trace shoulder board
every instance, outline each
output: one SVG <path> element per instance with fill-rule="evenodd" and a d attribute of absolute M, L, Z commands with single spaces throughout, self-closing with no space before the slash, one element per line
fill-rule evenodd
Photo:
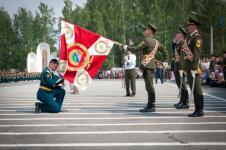
<path fill-rule="evenodd" d="M 199 33 L 195 33 L 194 36 L 197 37 L 201 37 L 201 36 Z"/>

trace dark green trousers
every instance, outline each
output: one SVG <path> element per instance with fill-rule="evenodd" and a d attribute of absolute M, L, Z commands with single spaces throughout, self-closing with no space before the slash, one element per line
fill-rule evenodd
<path fill-rule="evenodd" d="M 125 72 L 125 78 L 126 90 L 126 94 L 129 95 L 130 95 L 130 86 L 131 88 L 132 94 L 136 94 L 136 73 L 135 69 L 127 69 Z"/>
<path fill-rule="evenodd" d="M 203 111 L 204 103 L 203 94 L 201 86 L 201 74 L 196 74 L 195 81 L 194 89 L 193 93 L 194 97 L 195 111 Z M 192 84 L 193 80 L 192 75 L 190 71 L 185 72 L 187 73 L 188 83 L 191 89 L 192 89 Z"/>
<path fill-rule="evenodd" d="M 189 99 L 188 92 L 186 84 L 186 76 L 184 72 L 183 74 L 182 81 L 181 80 L 181 79 L 180 75 L 179 70 L 175 69 L 174 71 L 175 79 L 178 89 L 180 89 L 180 85 L 181 83 L 182 82 L 182 86 L 180 96 L 180 102 L 184 102 L 182 103 L 187 104 L 189 100 L 187 99 Z"/>
<path fill-rule="evenodd" d="M 223 73 L 224 79 L 226 82 L 226 67 L 223 67 Z"/>
<path fill-rule="evenodd" d="M 144 68 L 143 71 L 143 76 L 145 84 L 146 89 L 148 96 L 148 100 L 147 107 L 155 107 L 155 91 L 153 83 L 154 73 L 154 69 L 152 69 Z"/>
<path fill-rule="evenodd" d="M 42 104 L 41 108 L 42 112 L 46 112 L 57 113 L 61 111 L 62 104 L 64 99 L 65 94 L 65 90 L 60 88 L 58 89 L 54 89 L 50 92 L 46 91 L 42 89 L 39 89 L 37 93 L 37 99 L 41 101 L 42 103 Z"/>

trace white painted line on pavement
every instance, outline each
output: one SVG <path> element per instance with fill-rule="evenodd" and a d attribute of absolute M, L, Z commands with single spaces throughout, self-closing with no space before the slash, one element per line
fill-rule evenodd
<path fill-rule="evenodd" d="M 138 116 L 134 117 L 89 117 L 91 118 L 83 117 L 72 117 L 64 118 L 66 117 L 44 118 L 0 118 L 0 121 L 33 121 L 38 120 L 36 121 L 45 120 L 125 120 L 142 119 L 151 119 L 168 118 L 189 118 L 186 116 L 143 116 L 137 117 Z M 226 116 L 205 116 L 202 118 L 225 118 Z"/>
<path fill-rule="evenodd" d="M 191 146 L 226 146 L 226 142 L 185 142 L 187 143 L 173 142 L 168 143 L 160 142 L 153 142 L 147 143 L 149 142 L 134 143 L 135 142 L 131 143 L 49 143 L 31 144 L 0 144 L 0 147 L 5 147 L 3 148 L 12 147 L 10 148 L 19 147 L 126 147 L 137 146 L 141 147 L 154 146 Z"/>
<path fill-rule="evenodd" d="M 91 105 L 93 106 L 86 105 L 88 106 L 84 105 L 79 105 L 71 106 L 73 105 L 67 106 L 63 105 L 64 108 L 82 108 L 80 109 L 85 108 L 98 108 L 111 109 L 117 107 L 117 109 L 120 108 L 125 108 L 125 110 L 128 106 L 129 109 L 135 109 L 140 108 L 142 106 L 138 105 L 136 106 L 138 108 L 135 108 L 136 107 L 135 106 L 136 105 L 127 105 L 121 104 L 123 105 L 117 104 L 113 104 L 111 105 L 106 105 L 108 106 L 104 105 L 100 106 L 101 105 Z M 13 105 L 9 105 L 7 106 L 0 106 L 0 109 L 11 108 L 9 109 L 14 108 L 19 108 L 21 109 L 26 108 L 30 108 L 35 106 L 33 105 L 15 105 L 11 106 Z M 161 108 L 162 107 L 158 108 L 157 106 L 157 109 L 176 109 L 173 107 L 173 103 L 171 103 L 172 105 L 171 107 L 167 107 Z M 220 108 L 218 107 L 211 107 L 214 108 Z M 226 108 L 226 107 L 221 106 L 223 107 L 221 108 Z M 210 107 L 204 107 L 207 108 L 212 108 Z M 157 105 L 160 103 L 155 104 Z M 135 107 L 131 108 L 129 107 Z M 213 105 L 215 105 L 214 103 Z"/>
<path fill-rule="evenodd" d="M 18 124 L 14 124 L 0 125 L 0 128 L 11 127 L 65 127 L 82 126 L 151 126 L 168 125 L 221 125 L 226 124 L 226 122 L 180 122 L 178 123 L 117 123 L 109 124 L 111 123 L 104 124 L 106 123 L 100 124 Z"/>
<path fill-rule="evenodd" d="M 175 133 L 226 133 L 226 130 L 168 130 L 162 131 L 162 130 L 160 131 L 101 131 L 83 132 L 39 132 L 41 131 L 37 132 L 0 132 L 0 135 L 85 135 L 95 135 L 112 134 L 158 134 Z"/>
<path fill-rule="evenodd" d="M 3 114 L 5 113 L 0 114 L 0 116 L 15 116 L 13 115 L 18 116 L 49 116 L 47 115 L 54 116 L 70 115 L 123 115 L 136 114 L 140 114 L 140 112 L 131 112 L 126 114 L 124 113 L 119 113 L 117 112 L 113 113 L 107 112 L 101 113 L 103 112 L 99 113 L 93 112 L 88 113 L 74 112 L 64 112 L 66 113 L 62 112 L 64 113 L 15 113 Z"/>
<path fill-rule="evenodd" d="M 65 109 L 68 111 L 92 111 L 90 112 L 95 111 L 116 111 L 123 112 L 127 114 L 131 113 L 133 113 L 129 111 L 135 111 L 135 110 L 138 112 L 136 113 L 138 113 L 143 114 L 138 111 L 138 110 L 139 108 L 120 109 L 104 108 L 93 109 L 83 108 L 78 109 L 80 108 L 76 109 Z M 149 114 L 178 114 L 191 113 L 191 112 L 193 108 L 189 108 L 191 109 L 187 109 L 187 111 L 178 110 L 176 111 L 165 111 L 159 112 L 161 111 L 153 112 L 149 112 Z M 34 113 L 34 109 L 25 109 L 17 108 L 19 109 L 14 108 L 16 109 L 0 109 L 0 112 L 19 112 L 17 113 L 23 112 Z M 204 112 L 209 113 L 226 113 L 226 111 L 221 111 L 215 110 L 217 111 L 204 110 Z M 114 114 L 114 112 L 111 113 Z M 157 110 L 159 109 L 158 107 Z M 137 112 L 134 112 L 134 114 L 135 113 Z"/>
<path fill-rule="evenodd" d="M 215 96 L 204 92 L 203 94 L 204 96 L 208 96 L 214 99 L 215 99 L 226 102 L 226 99 Z M 172 87 L 176 87 L 176 84 L 165 83 L 167 84 L 165 85 L 168 85 Z M 207 98 L 204 98 L 204 102 L 205 100 Z"/>
<path fill-rule="evenodd" d="M 226 102 L 226 99 L 215 96 L 207 93 L 204 93 L 204 95 L 206 95 L 212 98 L 222 101 Z"/>
<path fill-rule="evenodd" d="M 1 113 L 0 116 L 56 116 L 73 115 L 114 115 L 112 116 L 117 115 L 138 115 L 138 116 L 142 115 L 142 113 L 137 111 L 138 112 L 123 112 L 125 113 L 121 112 L 69 112 L 53 113 L 39 113 L 31 112 L 32 110 L 26 111 L 28 112 L 30 113 L 24 113 L 25 111 L 21 111 L 22 113 L 19 112 L 15 110 L 12 112 L 18 112 L 16 113 Z M 148 113 L 151 117 L 151 114 L 161 114 L 170 113 L 168 114 L 177 113 L 190 113 L 188 112 L 183 111 L 180 111 L 176 112 L 156 112 Z M 204 116 L 207 117 L 209 116 Z M 8 112 L 7 110 L 6 112 Z M 207 112 L 209 112 L 208 110 Z M 211 110 L 210 112 L 212 112 Z M 221 114 L 220 116 L 222 116 Z"/>

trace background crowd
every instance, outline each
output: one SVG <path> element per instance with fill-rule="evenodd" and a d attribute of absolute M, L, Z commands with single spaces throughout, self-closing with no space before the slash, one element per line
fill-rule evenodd
<path fill-rule="evenodd" d="M 202 69 L 202 78 L 203 84 L 209 85 L 213 87 L 226 87 L 226 56 L 226 52 L 224 52 L 223 56 L 218 56 L 214 55 L 209 58 L 204 57 L 201 61 Z"/>
<path fill-rule="evenodd" d="M 40 73 L 35 73 L 19 72 L 10 72 L 2 71 L 4 72 L 0 72 L 0 83 L 9 83 L 11 82 L 26 81 L 39 80 L 40 78 Z"/>
<path fill-rule="evenodd" d="M 213 55 L 210 57 L 204 57 L 201 59 L 202 75 L 202 82 L 204 85 L 208 85 L 214 87 L 226 87 L 226 50 L 223 55 L 224 56 L 219 56 Z M 22 81 L 26 81 L 39 80 L 40 78 L 40 73 L 15 72 L 4 71 L 0 72 L 0 83 L 5 83 Z M 122 79 L 124 75 L 124 71 L 123 68 L 113 68 L 110 70 L 104 70 L 100 69 L 96 76 L 96 79 Z M 157 84 L 160 79 L 161 83 L 162 83 L 166 81 L 166 79 L 172 79 L 172 72 L 170 67 L 166 68 L 162 68 L 164 67 L 160 64 L 157 64 L 157 67 L 155 71 L 156 82 Z M 137 79 L 142 78 L 142 71 L 137 68 L 136 69 L 136 74 Z"/>

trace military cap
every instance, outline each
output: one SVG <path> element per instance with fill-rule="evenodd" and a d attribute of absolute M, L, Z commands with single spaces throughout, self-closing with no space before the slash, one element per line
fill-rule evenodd
<path fill-rule="evenodd" d="M 198 26 L 202 24 L 197 20 L 197 19 L 193 17 L 189 17 L 189 20 L 188 25 L 193 25 L 194 24 Z"/>
<path fill-rule="evenodd" d="M 187 34 L 187 33 L 186 29 L 181 26 L 178 26 L 177 33 L 182 33 L 185 37 Z"/>
<path fill-rule="evenodd" d="M 145 30 L 146 29 L 151 29 L 154 33 L 158 30 L 157 29 L 153 24 L 149 23 L 148 22 L 148 26 L 142 28 Z"/>

